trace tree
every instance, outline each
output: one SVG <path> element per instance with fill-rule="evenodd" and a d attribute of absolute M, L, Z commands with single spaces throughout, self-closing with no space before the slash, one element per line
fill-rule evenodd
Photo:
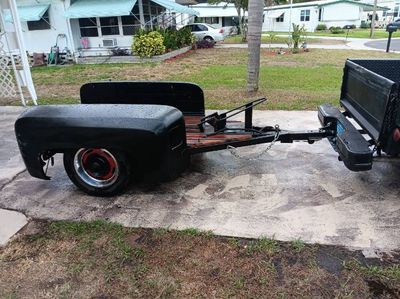
<path fill-rule="evenodd" d="M 245 13 L 248 9 L 248 0 L 208 0 L 208 3 L 213 4 L 218 4 L 222 2 L 224 2 L 228 4 L 233 4 L 235 7 L 238 15 L 239 29 L 239 30 L 242 35 L 242 41 L 246 41 L 247 31 L 246 26 L 244 21 L 243 23 L 243 18 L 245 14 Z M 243 16 L 242 14 L 243 11 Z"/>
<path fill-rule="evenodd" d="M 260 53 L 261 37 L 263 20 L 263 16 L 264 0 L 249 0 L 248 9 L 248 71 L 248 82 L 247 89 L 249 93 L 258 91 L 259 72 L 260 66 Z"/>
<path fill-rule="evenodd" d="M 377 4 L 377 0 L 374 0 L 374 5 L 372 17 L 371 24 L 370 34 L 370 38 L 373 38 L 374 34 L 375 26 L 376 16 Z"/>

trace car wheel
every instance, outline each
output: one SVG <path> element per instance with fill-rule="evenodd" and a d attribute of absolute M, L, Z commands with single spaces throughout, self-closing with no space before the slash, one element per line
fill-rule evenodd
<path fill-rule="evenodd" d="M 204 40 L 208 42 L 213 43 L 214 41 L 215 40 L 211 37 L 209 36 L 205 36 L 207 37 L 204 37 Z"/>
<path fill-rule="evenodd" d="M 112 196 L 118 194 L 126 187 L 130 179 L 131 169 L 129 161 L 127 157 L 123 152 L 115 150 L 110 150 L 102 148 L 80 148 L 82 149 L 68 151 L 64 153 L 64 168 L 71 181 L 79 188 L 90 195 L 99 196 Z"/>

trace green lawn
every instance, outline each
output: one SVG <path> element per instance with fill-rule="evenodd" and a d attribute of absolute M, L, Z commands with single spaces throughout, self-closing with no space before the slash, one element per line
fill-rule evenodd
<path fill-rule="evenodd" d="M 247 49 L 205 49 L 193 51 L 184 56 L 174 60 L 160 63 L 146 64 L 124 64 L 80 65 L 34 68 L 32 73 L 41 104 L 79 103 L 79 87 L 86 82 L 102 80 L 123 80 L 180 81 L 193 82 L 201 86 L 205 92 L 206 104 L 206 109 L 227 109 L 246 102 L 257 97 L 267 97 L 269 101 L 258 108 L 265 109 L 296 110 L 300 109 L 315 110 L 321 103 L 330 103 L 338 105 L 342 73 L 345 60 L 350 57 L 357 58 L 391 58 L 396 57 L 400 58 L 399 54 L 370 51 L 326 50 L 312 50 L 298 54 L 277 55 L 271 50 L 261 49 L 261 64 L 259 90 L 257 94 L 249 96 L 246 91 L 247 69 Z"/>
<path fill-rule="evenodd" d="M 370 38 L 370 30 L 368 29 L 350 29 L 349 32 L 348 37 L 353 38 Z M 308 37 L 309 36 L 319 36 L 340 37 L 346 37 L 347 35 L 347 30 L 343 30 L 346 32 L 339 34 L 333 34 L 328 30 L 325 31 L 307 32 Z M 376 29 L 374 35 L 374 39 L 386 38 L 388 37 L 388 33 L 383 29 Z M 396 31 L 398 32 L 393 33 L 393 37 L 400 37 L 400 31 Z M 286 32 L 271 32 L 274 34 L 289 34 Z M 262 33 L 268 34 L 272 33 L 270 32 L 264 32 Z"/>

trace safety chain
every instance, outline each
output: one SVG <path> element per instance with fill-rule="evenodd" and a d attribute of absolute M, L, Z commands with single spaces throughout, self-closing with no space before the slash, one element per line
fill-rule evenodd
<path fill-rule="evenodd" d="M 233 146 L 229 145 L 228 144 L 227 148 L 233 156 L 239 159 L 250 161 L 255 160 L 259 158 L 268 152 L 278 140 L 279 139 L 280 131 L 279 125 L 275 125 L 275 136 L 273 140 L 269 143 L 265 149 L 264 149 L 259 153 L 255 155 L 251 156 L 244 156 L 239 154 L 237 148 Z"/>

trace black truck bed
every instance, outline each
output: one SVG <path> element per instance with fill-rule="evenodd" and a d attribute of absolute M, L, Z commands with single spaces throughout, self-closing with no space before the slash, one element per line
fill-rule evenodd
<path fill-rule="evenodd" d="M 393 131 L 400 127 L 399 95 L 400 73 L 400 59 L 348 59 L 345 65 L 342 86 L 340 101 L 341 105 L 345 108 L 347 114 L 356 120 L 356 121 L 368 134 L 372 139 L 376 145 L 388 154 L 395 155 L 400 153 L 400 143 L 393 140 Z"/>

